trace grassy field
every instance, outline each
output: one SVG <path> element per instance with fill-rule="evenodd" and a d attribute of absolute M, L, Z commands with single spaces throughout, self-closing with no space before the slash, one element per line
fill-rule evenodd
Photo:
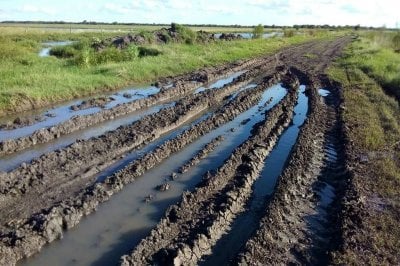
<path fill-rule="evenodd" d="M 83 66 L 71 64 L 71 60 L 52 57 L 39 57 L 38 53 L 42 46 L 42 42 L 50 40 L 75 40 L 81 42 L 89 41 L 94 37 L 100 39 L 116 35 L 113 33 L 87 33 L 72 34 L 66 33 L 28 33 L 14 32 L 0 35 L 0 58 L 2 62 L 0 66 L 0 114 L 4 115 L 8 112 L 14 112 L 29 108 L 43 106 L 53 103 L 95 93 L 99 91 L 116 89 L 127 85 L 147 83 L 163 76 L 174 75 L 186 72 L 207 66 L 216 65 L 240 59 L 253 57 L 273 52 L 288 45 L 297 44 L 315 38 L 327 38 L 331 34 L 323 31 L 313 35 L 298 35 L 288 38 L 273 38 L 266 40 L 244 40 L 228 42 L 220 41 L 208 44 L 194 44 L 190 45 L 175 43 L 164 45 L 151 45 L 150 47 L 161 52 L 160 56 L 150 56 L 122 62 L 112 62 Z"/>
<path fill-rule="evenodd" d="M 393 43 L 394 33 L 371 32 L 363 33 L 359 39 L 348 48 L 344 57 L 330 71 L 330 76 L 341 82 L 344 87 L 344 121 L 349 129 L 351 139 L 357 156 L 363 156 L 369 161 L 364 165 L 360 164 L 354 169 L 356 174 L 352 182 L 366 209 L 365 217 L 362 217 L 362 226 L 356 230 L 356 234 L 350 239 L 345 240 L 357 245 L 336 254 L 336 263 L 346 265 L 364 264 L 375 265 L 392 265 L 398 262 L 398 250 L 400 250 L 400 229 L 397 224 L 400 219 L 400 159 L 400 112 L 399 103 L 395 98 L 387 95 L 399 95 L 400 87 L 400 54 L 395 52 L 396 48 Z"/>

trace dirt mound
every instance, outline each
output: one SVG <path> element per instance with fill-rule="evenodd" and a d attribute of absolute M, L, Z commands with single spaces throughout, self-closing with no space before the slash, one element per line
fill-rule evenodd
<path fill-rule="evenodd" d="M 98 97 L 83 101 L 79 104 L 73 105 L 69 108 L 74 111 L 75 111 L 87 109 L 96 107 L 105 108 L 106 105 L 111 102 L 115 100 L 113 97 L 109 96 L 109 97 L 104 96 L 102 97 Z"/>
<path fill-rule="evenodd" d="M 42 116 L 36 116 L 34 117 L 18 117 L 16 118 L 12 121 L 10 121 L 4 124 L 0 124 L 0 130 L 10 130 L 19 128 L 29 126 L 42 121 L 46 120 L 46 118 Z"/>
<path fill-rule="evenodd" d="M 222 33 L 219 38 L 221 40 L 230 41 L 235 40 L 239 40 L 244 38 L 239 34 L 227 33 Z"/>
<path fill-rule="evenodd" d="M 100 51 L 107 47 L 114 47 L 118 49 L 123 49 L 127 48 L 130 44 L 137 45 L 143 45 L 151 43 L 162 44 L 173 42 L 181 43 L 184 42 L 189 43 L 198 42 L 205 43 L 210 42 L 215 40 L 214 34 L 203 31 L 194 32 L 189 29 L 185 27 L 179 26 L 173 26 L 169 28 L 163 28 L 154 32 L 134 34 L 128 34 L 124 36 L 119 36 L 99 41 L 93 43 L 92 46 L 96 51 Z M 232 36 L 228 33 L 226 37 L 220 40 L 228 40 L 237 39 L 239 36 Z"/>

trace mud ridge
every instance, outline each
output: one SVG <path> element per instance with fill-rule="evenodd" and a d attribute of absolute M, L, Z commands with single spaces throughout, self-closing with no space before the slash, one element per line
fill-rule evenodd
<path fill-rule="evenodd" d="M 295 89 L 291 89 L 282 101 L 268 112 L 264 121 L 255 126 L 252 136 L 238 147 L 227 161 L 217 171 L 214 175 L 206 174 L 204 184 L 200 184 L 194 192 L 184 194 L 181 202 L 177 205 L 170 207 L 165 216 L 147 238 L 138 245 L 131 254 L 123 257 L 121 264 L 126 265 L 159 264 L 194 265 L 204 255 L 208 254 L 218 238 L 222 235 L 237 214 L 241 211 L 251 191 L 251 184 L 257 177 L 265 158 L 274 145 L 278 137 L 285 127 L 289 125 L 292 116 L 297 94 Z"/>
<path fill-rule="evenodd" d="M 92 98 L 91 99 L 82 101 L 80 104 L 78 104 L 70 106 L 70 109 L 74 111 L 82 110 L 96 107 L 105 108 L 106 104 L 116 99 L 110 96 L 109 97 L 103 96 L 102 97 Z"/>
<path fill-rule="evenodd" d="M 255 89 L 242 91 L 237 97 L 210 117 L 181 134 L 174 139 L 166 142 L 155 150 L 140 159 L 135 161 L 106 179 L 105 183 L 98 183 L 84 190 L 75 196 L 40 212 L 34 215 L 28 220 L 23 219 L 9 223 L 8 228 L 1 233 L 1 238 L 4 245 L 0 246 L 0 253 L 7 263 L 12 264 L 24 257 L 28 257 L 39 251 L 41 247 L 45 244 L 61 237 L 63 229 L 67 229 L 73 227 L 80 221 L 82 217 L 96 210 L 97 206 L 102 202 L 106 201 L 115 193 L 121 190 L 123 186 L 134 181 L 138 177 L 142 175 L 145 171 L 153 167 L 174 152 L 178 151 L 198 137 L 205 134 L 218 126 L 231 120 L 239 114 L 253 106 L 259 99 L 263 90 L 268 86 L 276 82 L 280 75 L 276 75 L 271 77 L 267 77 L 264 82 Z"/>
<path fill-rule="evenodd" d="M 39 122 L 46 120 L 46 117 L 42 116 L 36 116 L 32 117 L 18 117 L 13 120 L 3 124 L 0 124 L 0 130 L 12 130 L 32 125 Z"/>
<path fill-rule="evenodd" d="M 206 145 L 189 161 L 179 168 L 179 173 L 183 173 L 187 172 L 190 168 L 196 165 L 218 146 L 224 139 L 225 138 L 221 135 L 214 139 Z"/>

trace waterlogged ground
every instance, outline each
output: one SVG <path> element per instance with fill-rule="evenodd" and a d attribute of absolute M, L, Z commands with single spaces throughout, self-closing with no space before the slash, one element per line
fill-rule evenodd
<path fill-rule="evenodd" d="M 276 55 L 262 57 L 220 68 L 212 68 L 168 80 L 159 88 L 150 86 L 124 89 L 114 93 L 105 94 L 103 98 L 90 97 L 62 104 L 50 109 L 44 109 L 3 119 L 2 124 L 14 122 L 0 130 L 0 139 L 3 151 L 0 157 L 0 199 L 1 235 L 0 264 L 41 265 L 112 265 L 123 259 L 128 265 L 156 264 L 163 265 L 179 260 L 184 264 L 189 261 L 205 265 L 225 264 L 247 258 L 250 264 L 280 264 L 283 257 L 297 264 L 299 258 L 281 252 L 293 249 L 291 242 L 279 242 L 279 237 L 271 237 L 274 243 L 259 241 L 258 235 L 265 231 L 280 234 L 302 244 L 301 249 L 315 259 L 329 248 L 325 245 L 318 245 L 318 251 L 311 246 L 322 239 L 329 243 L 327 214 L 338 193 L 330 180 L 334 171 L 340 167 L 339 145 L 327 121 L 336 121 L 335 109 L 329 105 L 335 95 L 330 83 L 319 78 L 332 59 L 336 57 L 349 39 L 339 38 L 333 41 L 312 42 L 285 50 Z M 50 135 L 72 121 L 90 121 L 91 117 L 99 120 L 92 124 L 62 131 L 56 136 Z M 303 183 L 291 187 L 296 167 L 304 173 Z M 292 221 L 295 227 L 281 225 L 277 212 Z M 302 208 L 293 208 L 292 201 L 285 200 L 286 193 L 290 194 L 294 202 L 302 202 Z M 36 138 L 43 128 L 47 130 L 42 134 L 49 139 Z M 320 55 L 315 57 L 304 57 L 306 52 Z M 318 194 L 317 201 L 310 201 L 314 197 L 306 193 Z M 27 252 L 34 255 L 27 259 L 23 258 Z M 43 119 L 25 119 L 36 116 Z M 24 147 L 13 147 L 22 143 Z M 208 84 L 201 80 L 211 80 Z M 309 232 L 313 237 L 307 238 Z"/>

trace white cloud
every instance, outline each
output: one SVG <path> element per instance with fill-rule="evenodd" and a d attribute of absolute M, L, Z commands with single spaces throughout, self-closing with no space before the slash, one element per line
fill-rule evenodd
<path fill-rule="evenodd" d="M 49 15 L 53 15 L 57 13 L 56 9 L 49 7 L 41 7 L 30 4 L 24 4 L 19 10 L 20 12 L 29 13 L 40 13 Z"/>
<path fill-rule="evenodd" d="M 131 8 L 127 7 L 126 7 L 112 3 L 106 3 L 103 8 L 106 10 L 116 13 L 121 14 L 127 14 L 133 11 Z"/>
<path fill-rule="evenodd" d="M 165 1 L 165 6 L 174 9 L 180 9 L 189 10 L 193 8 L 195 4 L 193 2 L 177 0 L 167 0 L 169 1 Z"/>

